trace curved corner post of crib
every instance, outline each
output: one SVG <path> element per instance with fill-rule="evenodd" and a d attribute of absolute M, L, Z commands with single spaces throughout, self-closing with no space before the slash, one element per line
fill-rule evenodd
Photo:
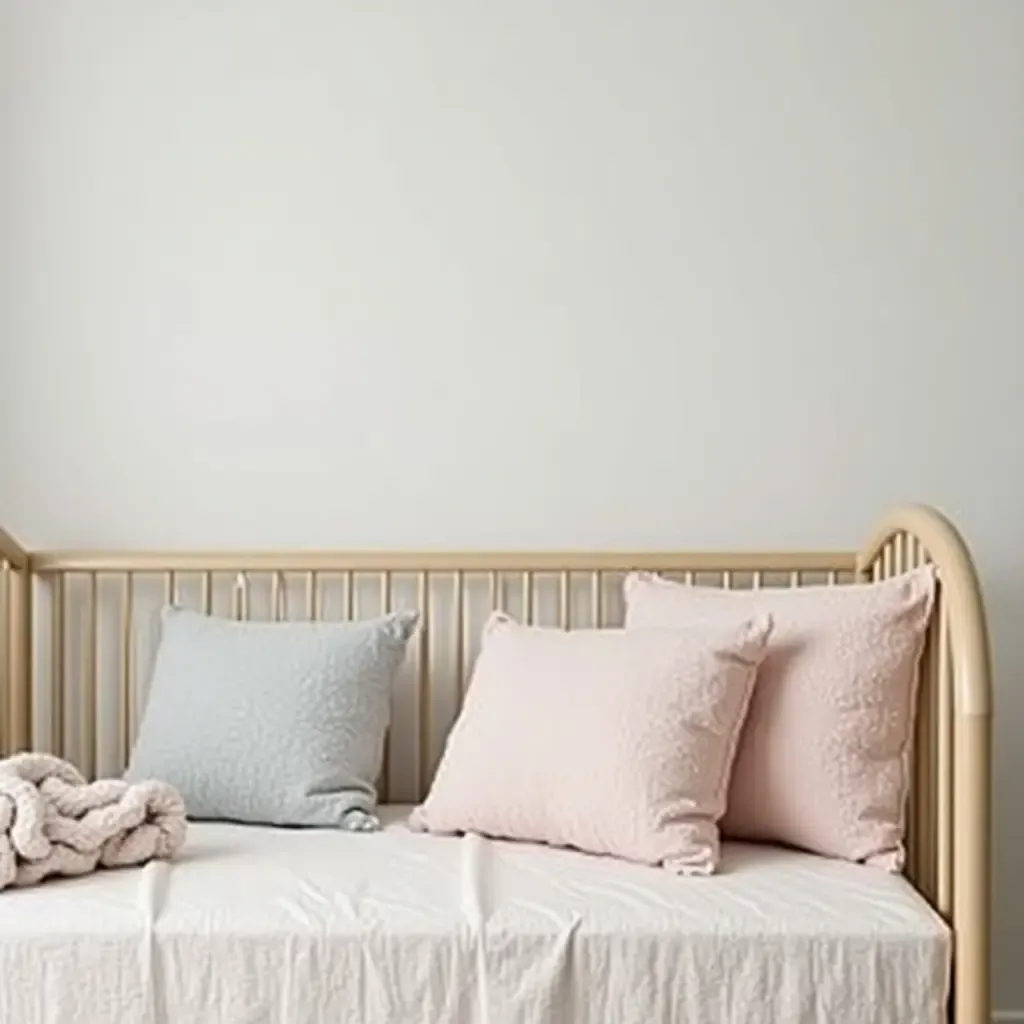
<path fill-rule="evenodd" d="M 885 518 L 857 559 L 857 577 L 863 581 L 897 574 L 901 554 L 911 547 L 935 567 L 939 586 L 929 645 L 933 652 L 921 674 L 930 674 L 938 714 L 928 720 L 930 766 L 935 774 L 928 782 L 936 810 L 925 838 L 932 847 L 931 855 L 937 867 L 933 900 L 955 933 L 952 995 L 955 1024 L 988 1024 L 991 1015 L 992 731 L 994 700 L 990 642 L 984 599 L 975 562 L 962 534 L 946 516 L 928 505 L 913 505 L 896 509 Z"/>
<path fill-rule="evenodd" d="M 954 661 L 955 702 L 957 715 L 991 716 L 993 701 L 989 634 L 981 586 L 974 560 L 963 536 L 952 522 L 936 509 L 924 504 L 897 509 L 886 517 L 858 558 L 857 565 L 858 576 L 865 578 L 873 564 L 883 557 L 887 546 L 903 537 L 914 539 L 927 554 L 939 577 L 944 603 L 950 617 L 950 640 Z"/>

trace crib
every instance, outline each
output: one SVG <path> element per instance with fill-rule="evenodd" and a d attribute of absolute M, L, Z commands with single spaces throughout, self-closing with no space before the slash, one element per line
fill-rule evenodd
<path fill-rule="evenodd" d="M 908 825 L 907 883 L 948 928 L 950 953 L 946 1014 L 958 1024 L 987 1024 L 990 1019 L 990 882 L 992 684 L 988 633 L 981 589 L 969 549 L 955 525 L 935 508 L 919 505 L 892 510 L 859 550 L 772 552 L 429 552 L 361 551 L 220 552 L 30 551 L 0 529 L 0 745 L 3 755 L 34 746 L 73 760 L 89 778 L 123 770 L 143 705 L 156 608 L 169 601 L 238 618 L 355 618 L 402 607 L 419 607 L 424 620 L 396 693 L 379 788 L 385 805 L 401 807 L 422 799 L 466 686 L 483 618 L 493 609 L 508 609 L 525 621 L 575 627 L 612 625 L 620 615 L 617 584 L 629 570 L 652 570 L 679 581 L 727 588 L 829 586 L 884 579 L 929 561 L 938 570 L 939 590 L 921 663 Z M 69 912 L 70 896 L 43 896 L 42 891 L 19 896 L 27 912 L 36 913 L 29 900 L 62 899 L 60 913 Z M 21 941 L 16 934 L 5 934 L 0 914 L 0 945 Z M 766 1020 L 782 1020 L 766 1008 Z"/>

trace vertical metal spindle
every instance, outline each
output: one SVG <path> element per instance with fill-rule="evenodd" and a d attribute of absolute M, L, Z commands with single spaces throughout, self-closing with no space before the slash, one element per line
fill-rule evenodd
<path fill-rule="evenodd" d="M 897 533 L 893 539 L 893 550 L 892 561 L 893 575 L 900 575 L 904 572 L 905 568 L 904 556 L 905 552 L 905 535 L 902 533 Z"/>
<path fill-rule="evenodd" d="M 352 571 L 346 571 L 343 576 L 343 619 L 352 620 L 356 618 L 355 599 L 355 591 L 353 575 Z"/>
<path fill-rule="evenodd" d="M 419 771 L 417 781 L 418 799 L 424 798 L 429 787 L 430 772 L 432 755 L 431 746 L 432 722 L 431 717 L 430 670 L 430 647 L 429 630 L 431 609 L 430 576 L 424 571 L 419 574 L 418 583 L 418 605 L 421 615 L 419 631 L 418 676 Z"/>
<path fill-rule="evenodd" d="M 559 581 L 559 627 L 565 631 L 571 628 L 571 577 L 569 571 L 561 571 Z"/>
<path fill-rule="evenodd" d="M 389 716 L 389 724 L 384 736 L 380 778 L 380 791 L 381 801 L 387 803 L 390 798 L 391 727 L 394 720 L 394 710 L 392 706 Z M 386 570 L 381 572 L 381 610 L 384 615 L 390 614 L 392 609 L 392 577 L 390 572 Z"/>
<path fill-rule="evenodd" d="M 276 571 L 272 573 L 271 582 L 271 595 L 272 617 L 274 621 L 281 621 L 286 615 L 284 605 L 285 588 L 281 571 Z"/>
<path fill-rule="evenodd" d="M 456 570 L 454 574 L 454 605 L 453 616 L 454 650 L 456 662 L 456 671 L 457 691 L 460 702 L 464 695 L 466 686 L 465 667 L 465 577 L 462 571 Z"/>
<path fill-rule="evenodd" d="M 53 578 L 51 639 L 52 647 L 52 666 L 53 712 L 52 718 L 54 751 L 57 756 L 66 757 L 65 717 L 66 713 L 65 646 L 65 603 L 66 597 L 64 572 L 58 571 Z"/>
<path fill-rule="evenodd" d="M 6 593 L 8 678 L 10 687 L 7 713 L 10 720 L 10 746 L 15 749 L 31 749 L 34 740 L 33 681 L 34 677 L 32 640 L 30 629 L 33 598 L 33 576 L 27 567 L 15 572 L 8 564 L 6 575 Z"/>
<path fill-rule="evenodd" d="M 920 543 L 916 537 L 908 534 L 906 537 L 906 567 L 907 571 L 917 569 L 922 563 L 922 551 Z"/>
<path fill-rule="evenodd" d="M 97 689 L 99 652 L 98 635 L 98 591 L 97 576 L 95 572 L 89 572 L 88 618 L 85 669 L 83 721 L 84 741 L 83 772 L 90 781 L 95 777 L 97 768 L 97 710 L 98 694 Z"/>
<path fill-rule="evenodd" d="M 130 571 L 125 574 L 124 591 L 122 598 L 122 620 L 121 624 L 122 642 L 122 670 L 121 691 L 119 699 L 119 727 L 124 767 L 128 764 L 131 754 L 135 711 L 133 661 L 133 638 L 132 633 L 134 596 L 133 575 Z"/>
<path fill-rule="evenodd" d="M 201 596 L 202 606 L 204 614 L 209 615 L 212 613 L 212 573 L 207 571 L 202 574 L 202 589 Z"/>
<path fill-rule="evenodd" d="M 524 624 L 532 624 L 533 620 L 534 605 L 533 582 L 533 573 L 530 569 L 522 573 L 523 603 L 523 620 Z"/>
<path fill-rule="evenodd" d="M 309 620 L 317 620 L 321 617 L 320 606 L 320 593 L 318 573 L 312 571 L 307 573 L 306 578 L 306 615 Z"/>
<path fill-rule="evenodd" d="M 604 621 L 604 584 L 602 571 L 593 571 L 591 578 L 591 615 L 593 628 L 601 628 Z"/>
<path fill-rule="evenodd" d="M 883 546 L 882 559 L 882 579 L 888 579 L 893 575 L 894 549 L 894 543 L 891 539 Z"/>

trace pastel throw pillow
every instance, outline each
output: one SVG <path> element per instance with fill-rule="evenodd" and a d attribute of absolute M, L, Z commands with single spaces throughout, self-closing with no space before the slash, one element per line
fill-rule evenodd
<path fill-rule="evenodd" d="M 463 708 L 451 731 L 428 796 L 409 818 L 413 829 L 443 834 L 476 833 L 494 838 L 535 842 L 660 866 L 679 874 L 712 874 L 719 864 L 718 820 L 723 811 L 730 769 L 756 671 L 771 631 L 770 616 L 741 616 L 709 626 L 657 629 L 640 633 L 616 629 L 564 630 L 523 625 L 497 612 L 486 625 Z"/>
<path fill-rule="evenodd" d="M 643 630 L 734 620 L 738 616 L 771 615 L 774 627 L 741 735 L 721 829 L 725 837 L 743 840 L 778 842 L 808 851 L 901 871 L 904 863 L 905 807 L 909 786 L 909 754 L 915 718 L 916 671 L 934 601 L 935 571 L 929 565 L 883 582 L 738 591 L 685 585 L 648 573 L 632 573 L 624 583 L 626 629 Z"/>
<path fill-rule="evenodd" d="M 418 612 L 402 612 L 371 620 L 348 622 L 280 622 L 234 621 L 173 607 L 165 609 L 147 703 L 126 776 L 131 781 L 158 777 L 180 790 L 189 818 L 285 826 L 315 826 L 370 830 L 376 826 L 376 780 L 381 770 L 384 739 L 389 724 L 391 685 L 419 620 Z"/>

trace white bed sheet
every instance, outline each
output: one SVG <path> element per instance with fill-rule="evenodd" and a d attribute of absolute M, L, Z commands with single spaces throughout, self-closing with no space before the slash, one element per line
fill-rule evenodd
<path fill-rule="evenodd" d="M 945 925 L 903 879 L 870 869 L 767 847 L 726 843 L 722 873 L 709 878 L 679 878 L 652 868 L 529 845 L 415 835 L 403 825 L 406 808 L 387 809 L 386 830 L 377 836 L 193 823 L 182 860 L 0 892 L 0 1024 L 524 1024 L 939 1024 L 947 989 L 950 940 Z"/>

